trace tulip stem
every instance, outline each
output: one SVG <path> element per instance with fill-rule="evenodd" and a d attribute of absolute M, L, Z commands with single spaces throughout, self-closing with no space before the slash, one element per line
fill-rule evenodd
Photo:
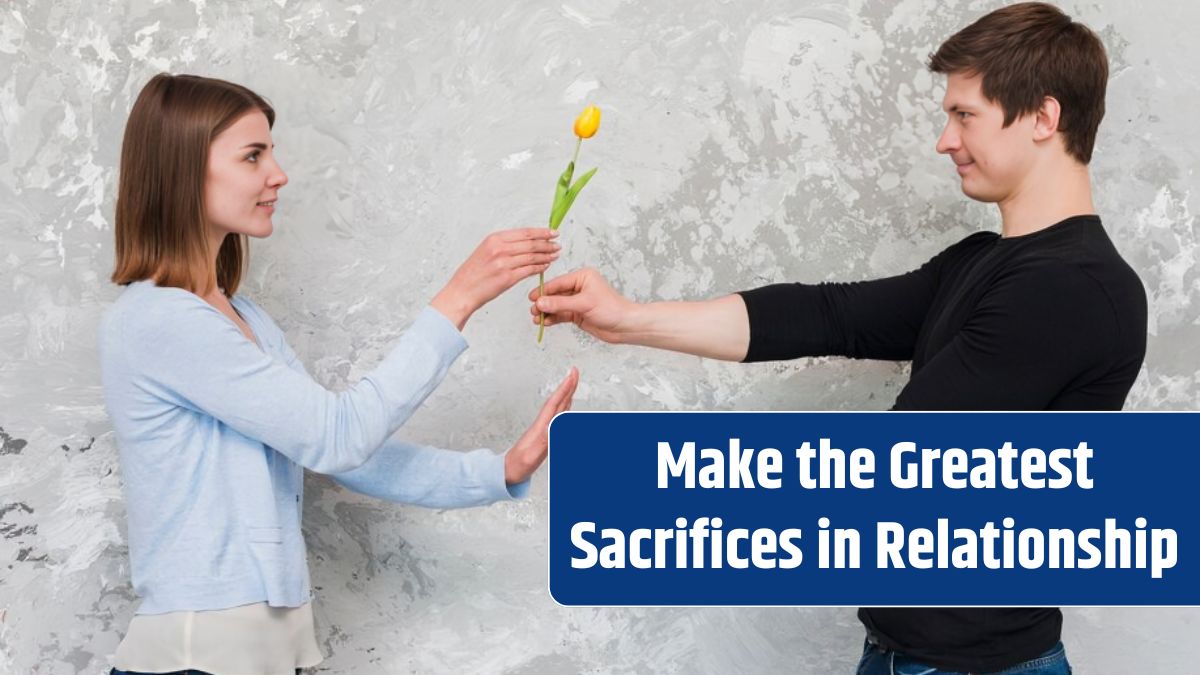
<path fill-rule="evenodd" d="M 546 314 L 543 311 L 539 316 L 539 329 L 537 338 L 537 342 L 540 344 L 543 338 Z M 539 298 L 544 296 L 544 272 L 539 273 Z"/>
<path fill-rule="evenodd" d="M 538 344 L 542 343 L 544 332 L 546 315 L 543 311 L 539 315 L 539 329 L 537 339 Z M 577 137 L 577 141 L 571 162 L 572 165 L 576 163 L 581 148 L 583 137 Z M 544 296 L 544 271 L 539 274 L 539 298 Z"/>

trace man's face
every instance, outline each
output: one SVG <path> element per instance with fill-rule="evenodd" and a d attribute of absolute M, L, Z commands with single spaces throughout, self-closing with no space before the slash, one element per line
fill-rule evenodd
<path fill-rule="evenodd" d="M 937 152 L 948 155 L 957 166 L 964 194 L 981 202 L 999 202 L 1007 200 L 1016 193 L 1031 170 L 1036 158 L 1034 136 L 1035 114 L 1018 117 L 1009 127 L 1003 128 L 1004 112 L 998 102 L 989 101 L 983 96 L 980 75 L 949 74 L 942 108 L 948 113 L 948 120 L 936 146 Z"/>

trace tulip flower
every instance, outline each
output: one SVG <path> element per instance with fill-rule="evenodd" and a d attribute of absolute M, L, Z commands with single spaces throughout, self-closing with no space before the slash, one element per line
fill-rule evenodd
<path fill-rule="evenodd" d="M 588 105 L 584 110 L 576 119 L 573 128 L 575 133 L 579 138 L 584 139 L 590 138 L 595 134 L 599 127 L 601 117 L 601 113 L 599 108 L 593 105 Z"/>
<path fill-rule="evenodd" d="M 579 193 L 596 172 L 597 168 L 593 168 L 582 176 L 573 184 L 571 183 L 582 140 L 593 137 L 599 128 L 601 115 L 600 108 L 589 104 L 575 120 L 573 128 L 577 141 L 572 159 L 556 184 L 555 196 L 549 219 L 549 226 L 553 231 L 558 229 Z M 539 320 L 538 343 L 544 338 L 545 314 L 541 312 Z M 544 294 L 544 272 L 539 274 L 539 295 Z"/>

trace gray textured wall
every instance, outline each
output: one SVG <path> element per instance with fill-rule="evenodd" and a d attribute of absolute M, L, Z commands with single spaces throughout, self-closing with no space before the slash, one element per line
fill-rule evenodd
<path fill-rule="evenodd" d="M 974 229 L 999 227 L 993 209 L 965 200 L 947 160 L 932 151 L 941 124 L 939 80 L 923 71 L 921 59 L 947 35 L 998 3 L 931 0 L 712 2 L 338 2 L 319 0 L 58 3 L 17 0 L 0 8 L 0 673 L 101 673 L 137 604 L 130 591 L 117 454 L 101 400 L 94 342 L 98 316 L 119 291 L 109 283 L 116 160 L 125 117 L 141 84 L 158 71 L 201 73 L 241 82 L 270 97 L 280 113 L 274 136 L 292 185 L 283 190 L 273 238 L 254 244 L 246 290 L 274 315 L 318 380 L 336 389 L 364 373 L 479 239 L 494 228 L 544 224 L 553 181 L 572 149 L 569 123 L 584 101 L 604 106 L 604 127 L 585 147 L 582 163 L 603 167 L 564 227 L 565 254 L 558 270 L 594 264 L 636 299 L 702 297 L 773 281 L 862 278 L 905 271 Z M 540 474 L 528 501 L 473 511 L 435 512 L 371 502 L 310 477 L 305 516 L 326 672 L 849 672 L 862 637 L 852 609 L 565 609 L 546 594 L 546 485 Z M 1196 409 L 1200 403 L 1197 138 L 1197 3 L 1145 0 L 1066 5 L 1103 35 L 1113 63 L 1108 108 L 1093 166 L 1098 205 L 1114 240 L 1145 281 L 1151 303 L 1149 354 L 1128 409 Z M 585 375 L 575 404 L 582 409 L 878 409 L 888 407 L 906 378 L 906 366 L 829 359 L 743 366 L 607 345 L 558 329 L 537 350 L 520 293 L 511 293 L 477 316 L 467 328 L 472 348 L 408 428 L 411 437 L 452 447 L 507 446 L 570 363 Z M 1197 609 L 1068 609 L 1065 639 L 1080 673 L 1183 672 L 1196 667 Z"/>

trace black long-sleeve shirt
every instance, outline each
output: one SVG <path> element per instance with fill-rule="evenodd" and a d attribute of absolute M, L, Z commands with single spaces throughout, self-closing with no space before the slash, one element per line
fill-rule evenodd
<path fill-rule="evenodd" d="M 1148 305 L 1139 277 L 1119 255 L 1096 216 L 1076 216 L 1025 236 L 1002 238 L 994 233 L 976 233 L 949 247 L 916 270 L 895 277 L 852 283 L 778 284 L 742 292 L 751 324 L 747 362 L 825 355 L 892 360 L 912 360 L 912 376 L 894 404 L 894 410 L 1120 410 L 1144 360 Z M 1060 638 L 1062 615 L 1056 608 L 861 609 L 858 617 L 883 645 L 940 668 L 973 672 L 999 670 L 1034 657 L 1052 647 Z"/>

